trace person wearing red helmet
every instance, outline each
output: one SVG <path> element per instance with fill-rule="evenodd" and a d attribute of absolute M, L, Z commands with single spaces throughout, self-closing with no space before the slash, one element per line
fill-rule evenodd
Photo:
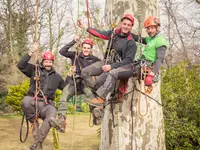
<path fill-rule="evenodd" d="M 138 62 L 142 61 L 142 62 L 147 64 L 151 64 L 153 67 L 144 80 L 145 85 L 147 86 L 151 86 L 154 82 L 154 78 L 156 74 L 158 74 L 160 68 L 163 63 L 165 54 L 168 46 L 168 44 L 166 40 L 162 34 L 160 32 L 160 27 L 161 25 L 159 19 L 153 16 L 148 16 L 150 17 L 147 17 L 144 23 L 144 28 L 145 26 L 146 31 L 149 36 L 145 38 L 143 37 L 139 37 L 137 36 L 139 35 L 132 34 L 134 38 L 134 39 L 138 41 L 138 38 L 140 38 L 142 39 L 142 43 L 146 45 L 142 56 L 141 57 L 138 61 Z M 134 66 L 133 68 L 133 72 L 135 72 L 136 68 Z"/>
<path fill-rule="evenodd" d="M 58 89 L 62 90 L 66 85 L 66 84 L 62 78 L 55 70 L 53 67 L 54 57 L 53 53 L 49 51 L 43 53 L 42 56 L 42 62 L 37 65 L 37 69 L 39 77 L 39 89 L 40 89 L 36 95 L 36 86 L 35 73 L 36 69 L 34 65 L 27 62 L 31 59 L 32 54 L 38 49 L 38 45 L 39 44 L 35 43 L 33 49 L 29 51 L 26 55 L 22 57 L 17 66 L 21 72 L 25 74 L 26 76 L 30 78 L 30 86 L 28 92 L 28 96 L 23 97 L 22 105 L 22 109 L 26 117 L 30 123 L 34 125 L 33 130 L 34 143 L 31 145 L 30 149 L 33 150 L 42 150 L 42 144 L 45 139 L 46 138 L 51 127 L 53 127 L 60 131 L 61 131 L 61 127 L 54 120 L 54 118 L 56 118 L 57 111 L 54 105 L 55 92 L 57 88 Z M 36 117 L 36 96 L 38 101 L 37 100 L 38 115 L 37 117 L 43 120 L 41 127 L 39 127 L 39 125 L 37 121 L 35 121 Z"/>
<path fill-rule="evenodd" d="M 148 68 L 148 73 L 146 77 L 144 78 L 144 82 L 146 86 L 151 86 L 154 82 L 154 78 L 156 74 L 158 74 L 160 66 L 163 64 L 164 58 L 168 45 L 167 41 L 166 40 L 163 35 L 160 34 L 160 23 L 159 19 L 153 16 L 150 16 L 145 20 L 144 25 L 146 31 L 149 36 L 145 38 L 142 38 L 142 43 L 146 45 L 142 56 L 135 62 L 121 67 L 121 70 L 123 70 L 123 74 L 128 78 L 137 74 L 139 74 L 141 67 L 142 67 L 147 70 Z M 139 41 L 138 39 L 142 37 L 139 37 L 139 36 L 132 33 L 132 35 L 135 40 L 135 41 Z"/>
<path fill-rule="evenodd" d="M 92 94 L 90 90 L 88 91 L 84 86 L 82 82 L 82 78 L 80 77 L 81 71 L 84 68 L 100 60 L 98 57 L 91 55 L 92 49 L 94 44 L 92 39 L 88 38 L 83 39 L 83 40 L 81 43 L 81 51 L 80 53 L 75 51 L 69 51 L 70 48 L 72 48 L 72 46 L 80 40 L 80 36 L 75 36 L 74 39 L 63 47 L 61 49 L 59 52 L 61 55 L 70 59 L 71 59 L 71 65 L 72 65 L 75 76 L 77 90 L 78 94 L 85 94 L 90 96 Z M 58 119 L 56 120 L 62 127 L 63 131 L 65 131 L 66 114 L 67 112 L 68 102 L 72 97 L 75 93 L 75 88 L 73 79 L 71 74 L 68 74 L 66 78 L 67 85 L 64 89 L 60 98 L 58 106 Z"/>
<path fill-rule="evenodd" d="M 121 68 L 126 65 L 129 64 L 133 63 L 137 48 L 136 43 L 131 34 L 131 30 L 134 24 L 134 17 L 130 14 L 125 14 L 121 19 L 121 21 L 118 28 L 114 30 L 103 31 L 89 27 L 85 26 L 87 25 L 82 24 L 81 19 L 77 22 L 79 27 L 84 29 L 91 34 L 102 39 L 110 41 L 108 45 L 107 50 L 104 56 L 104 60 L 99 62 L 97 62 L 83 69 L 81 76 L 83 77 L 85 84 L 93 90 L 96 91 L 97 97 L 92 97 L 85 99 L 88 104 L 95 106 L 102 106 L 105 101 L 105 100 L 109 99 L 109 95 L 114 91 L 116 83 L 117 80 L 125 77 L 122 69 Z M 96 76 L 99 75 L 99 79 L 96 81 L 92 80 L 92 76 Z"/>

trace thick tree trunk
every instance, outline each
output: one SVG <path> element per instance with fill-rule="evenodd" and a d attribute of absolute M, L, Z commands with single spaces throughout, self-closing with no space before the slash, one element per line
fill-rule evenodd
<path fill-rule="evenodd" d="M 105 108 L 104 117 L 102 122 L 101 135 L 101 141 L 100 150 L 150 150 L 165 150 L 165 138 L 163 120 L 163 115 L 161 103 L 160 92 L 160 80 L 158 83 L 154 84 L 152 93 L 150 95 L 153 99 L 150 98 L 140 93 L 140 92 L 133 88 L 135 83 L 137 89 L 140 89 L 140 86 L 137 81 L 135 81 L 130 77 L 128 84 L 128 89 L 127 94 L 124 98 L 123 103 L 113 104 L 113 108 L 114 118 L 115 127 L 113 127 L 113 119 L 111 109 L 111 105 L 109 105 Z M 148 107 L 146 107 L 146 99 L 148 104 Z M 144 87 L 142 81 L 142 88 Z"/>

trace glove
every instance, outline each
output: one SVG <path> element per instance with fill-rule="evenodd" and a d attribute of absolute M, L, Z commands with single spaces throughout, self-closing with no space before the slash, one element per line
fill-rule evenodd
<path fill-rule="evenodd" d="M 147 76 L 144 80 L 145 85 L 147 86 L 151 86 L 153 83 L 154 76 L 152 75 L 147 75 Z"/>

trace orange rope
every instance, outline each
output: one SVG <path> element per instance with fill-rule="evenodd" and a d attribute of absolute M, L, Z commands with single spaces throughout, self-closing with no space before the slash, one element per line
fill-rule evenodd
<path fill-rule="evenodd" d="M 38 82 L 39 78 L 38 73 L 38 67 L 37 63 L 38 59 L 38 49 L 36 50 L 35 61 L 35 73 L 36 87 L 35 97 L 36 105 L 35 103 L 36 107 L 36 117 L 35 119 L 37 122 L 38 118 L 38 100 L 37 96 L 38 92 Z M 35 42 L 38 42 L 38 14 L 39 0 L 36 0 L 36 5 L 35 20 Z"/>
<path fill-rule="evenodd" d="M 89 14 L 89 5 L 88 0 L 86 0 L 86 6 L 87 10 L 86 13 L 88 24 L 88 26 L 90 26 L 90 22 L 89 17 L 90 19 Z"/>
<path fill-rule="evenodd" d="M 88 25 L 89 28 L 90 26 L 90 19 L 89 8 L 89 4 L 88 0 L 86 0 L 86 13 Z M 91 34 L 88 34 L 88 37 L 91 38 Z"/>
<path fill-rule="evenodd" d="M 148 100 L 146 95 L 145 94 L 146 108 L 146 112 L 143 114 L 141 114 L 140 106 L 141 108 L 140 103 L 141 105 L 141 94 L 143 93 L 140 92 L 138 99 L 138 111 L 141 116 L 146 116 L 148 112 Z M 140 82 L 140 91 L 143 91 L 142 90 L 142 79 L 143 73 L 147 72 L 146 71 L 146 67 L 145 66 L 145 70 L 144 72 L 141 66 Z M 144 79 L 146 76 L 146 74 L 144 74 Z M 144 88 L 145 90 L 145 87 Z"/>

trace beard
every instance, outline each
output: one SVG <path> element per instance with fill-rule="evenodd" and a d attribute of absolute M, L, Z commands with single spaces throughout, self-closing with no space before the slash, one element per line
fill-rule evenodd
<path fill-rule="evenodd" d="M 52 68 L 52 66 L 46 65 L 44 66 L 46 70 L 50 71 Z"/>

